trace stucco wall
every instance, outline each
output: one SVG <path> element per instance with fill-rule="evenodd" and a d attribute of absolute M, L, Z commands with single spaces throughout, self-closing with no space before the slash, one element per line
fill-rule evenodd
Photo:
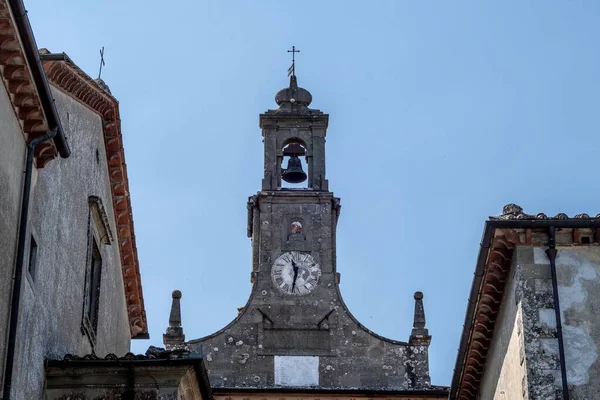
<path fill-rule="evenodd" d="M 102 199 L 113 235 L 116 238 L 116 232 L 100 116 L 58 90 L 53 90 L 62 122 L 73 154 L 67 159 L 56 159 L 34 174 L 30 228 L 38 244 L 38 260 L 36 276 L 25 279 L 20 320 L 21 333 L 18 348 L 19 367 L 16 372 L 14 386 L 15 399 L 41 398 L 44 379 L 43 358 L 62 358 L 66 353 L 85 354 L 93 351 L 89 340 L 81 331 L 90 209 L 87 197 L 94 195 Z M 130 336 L 120 262 L 118 243 L 114 241 L 111 245 L 99 244 L 102 257 L 101 289 L 96 354 L 102 356 L 110 352 L 122 355 L 129 350 Z"/>
<path fill-rule="evenodd" d="M 481 399 L 520 399 L 523 395 L 523 389 L 526 385 L 526 373 L 524 359 L 522 311 L 519 299 L 520 295 L 520 290 L 518 283 L 520 279 L 520 267 L 516 262 L 518 258 L 518 250 L 511 269 L 510 278 L 506 285 L 504 297 L 494 333 L 492 344 L 489 351 L 487 361 L 482 379 L 480 395 Z"/>
<path fill-rule="evenodd" d="M 18 227 L 22 190 L 25 153 L 25 141 L 12 107 L 2 79 L 0 79 L 0 387 L 2 387 L 4 369 L 5 349 L 7 337 L 8 318 L 12 288 L 12 277 L 16 254 Z"/>

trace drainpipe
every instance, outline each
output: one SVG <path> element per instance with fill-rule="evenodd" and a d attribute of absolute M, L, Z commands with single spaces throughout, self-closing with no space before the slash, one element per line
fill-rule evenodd
<path fill-rule="evenodd" d="M 25 174 L 25 179 L 23 191 L 19 229 L 17 253 L 11 302 L 10 321 L 8 337 L 7 352 L 4 379 L 3 400 L 10 400 L 10 396 L 14 369 L 14 361 L 16 350 L 16 342 L 18 327 L 20 300 L 23 273 L 24 267 L 25 247 L 28 229 L 28 219 L 31 191 L 31 186 L 35 148 L 41 143 L 53 139 L 57 134 L 59 128 L 55 128 L 45 135 L 31 141 L 27 148 L 27 154 Z"/>
<path fill-rule="evenodd" d="M 563 400 L 569 400 L 569 396 L 567 378 L 566 363 L 562 330 L 562 325 L 560 307 L 559 298 L 557 277 L 555 259 L 556 259 L 557 251 L 555 247 L 555 226 L 549 226 L 549 248 L 545 251 L 550 261 L 551 274 L 552 278 L 553 296 L 555 311 L 555 315 L 557 327 L 557 333 L 559 354 L 563 396 Z"/>
<path fill-rule="evenodd" d="M 136 395 L 135 386 L 135 373 L 133 364 L 129 363 L 128 367 L 127 376 L 127 389 L 123 394 L 122 398 L 124 399 L 122 400 L 135 400 Z"/>

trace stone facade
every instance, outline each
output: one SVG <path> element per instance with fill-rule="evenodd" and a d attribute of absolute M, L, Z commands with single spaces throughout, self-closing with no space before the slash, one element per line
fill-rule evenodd
<path fill-rule="evenodd" d="M 600 363 L 597 356 L 600 342 L 600 254 L 597 232 L 600 225 L 596 219 L 583 214 L 569 219 L 565 214 L 550 219 L 543 214 L 533 216 L 520 212 L 514 213 L 506 208 L 503 217 L 491 220 L 486 227 L 484 238 L 489 237 L 491 242 L 481 250 L 488 253 L 481 269 L 481 281 L 476 278 L 474 287 L 479 287 L 479 300 L 472 305 L 470 328 L 475 330 L 485 328 L 489 334 L 487 339 L 480 334 L 469 334 L 469 324 L 466 324 L 450 398 L 469 399 L 566 399 L 561 377 L 562 369 L 566 372 L 568 397 L 577 400 L 597 398 L 600 391 Z M 564 360 L 560 356 L 555 302 L 552 277 L 551 256 L 556 248 L 555 265 L 557 290 L 564 347 Z M 503 257 L 492 257 L 493 252 L 502 251 Z M 495 302 L 484 300 L 495 298 Z"/>
<path fill-rule="evenodd" d="M 600 345 L 600 318 L 597 312 L 600 307 L 600 248 L 595 246 L 583 247 L 559 247 L 556 263 L 559 299 L 565 355 L 565 364 L 570 399 L 577 400 L 596 398 L 600 390 L 600 363 L 598 359 L 598 349 Z M 556 323 L 549 260 L 542 247 L 534 247 L 519 253 L 520 277 L 524 343 L 527 368 L 527 389 L 530 399 L 562 398 L 561 379 Z"/>
<path fill-rule="evenodd" d="M 502 308 L 495 332 L 489 361 L 485 369 L 481 392 L 483 398 L 516 398 L 524 395 L 531 399 L 547 399 L 562 398 L 560 364 L 549 260 L 542 247 L 523 247 L 517 249 L 512 265 L 513 273 L 504 298 Z M 559 247 L 556 261 L 565 348 L 567 376 L 570 399 L 593 399 L 600 389 L 600 364 L 598 360 L 598 348 L 600 344 L 600 319 L 595 312 L 600 304 L 600 247 Z"/>
<path fill-rule="evenodd" d="M 426 329 L 421 294 L 417 300 L 418 317 L 410 340 L 406 342 L 384 338 L 368 330 L 355 319 L 344 304 L 339 289 L 340 276 L 336 263 L 336 228 L 340 210 L 340 200 L 329 191 L 325 171 L 325 138 L 329 115 L 308 107 L 313 99 L 309 92 L 297 86 L 296 77 L 292 76 L 289 88 L 281 90 L 275 98 L 279 108 L 261 115 L 260 122 L 264 138 L 265 172 L 261 190 L 248 201 L 248 233 L 252 240 L 252 292 L 248 302 L 233 322 L 215 334 L 188 342 L 190 348 L 204 355 L 212 385 L 216 388 L 248 388 L 307 387 L 322 390 L 333 389 L 430 390 L 428 355 L 430 338 Z M 307 188 L 282 188 L 282 180 L 286 179 L 285 159 L 291 154 L 304 157 L 307 165 Z"/>

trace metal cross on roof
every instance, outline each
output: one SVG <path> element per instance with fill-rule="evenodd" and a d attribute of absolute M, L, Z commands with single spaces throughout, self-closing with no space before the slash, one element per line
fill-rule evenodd
<path fill-rule="evenodd" d="M 295 76 L 295 53 L 299 53 L 301 51 L 296 49 L 293 45 L 291 50 L 287 50 L 288 53 L 292 52 L 292 64 L 288 70 L 288 76 L 293 75 L 291 76 Z"/>
<path fill-rule="evenodd" d="M 101 58 L 100 62 L 100 66 L 98 78 L 99 80 L 101 77 L 102 68 L 105 64 L 105 62 L 103 56 L 104 52 L 104 45 L 100 51 Z"/>

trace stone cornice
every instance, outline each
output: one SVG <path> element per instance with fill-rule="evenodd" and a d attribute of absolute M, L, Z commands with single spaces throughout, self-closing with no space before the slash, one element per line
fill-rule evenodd
<path fill-rule="evenodd" d="M 18 31 L 6 0 L 0 0 L 0 74 L 6 89 L 16 116 L 20 124 L 25 141 L 29 143 L 33 140 L 46 134 L 49 130 L 49 125 L 24 51 Z M 41 168 L 49 161 L 57 157 L 58 153 L 55 143 L 51 140 L 37 145 L 35 152 L 36 167 Z"/>
<path fill-rule="evenodd" d="M 128 185 L 127 169 L 123 145 L 118 102 L 109 92 L 81 70 L 65 54 L 46 54 L 42 54 L 43 65 L 50 82 L 55 86 L 88 107 L 102 117 L 104 135 L 115 221 L 117 229 L 117 238 L 120 254 L 127 308 L 132 338 L 148 338 L 148 329 L 142 289 L 131 204 Z"/>

